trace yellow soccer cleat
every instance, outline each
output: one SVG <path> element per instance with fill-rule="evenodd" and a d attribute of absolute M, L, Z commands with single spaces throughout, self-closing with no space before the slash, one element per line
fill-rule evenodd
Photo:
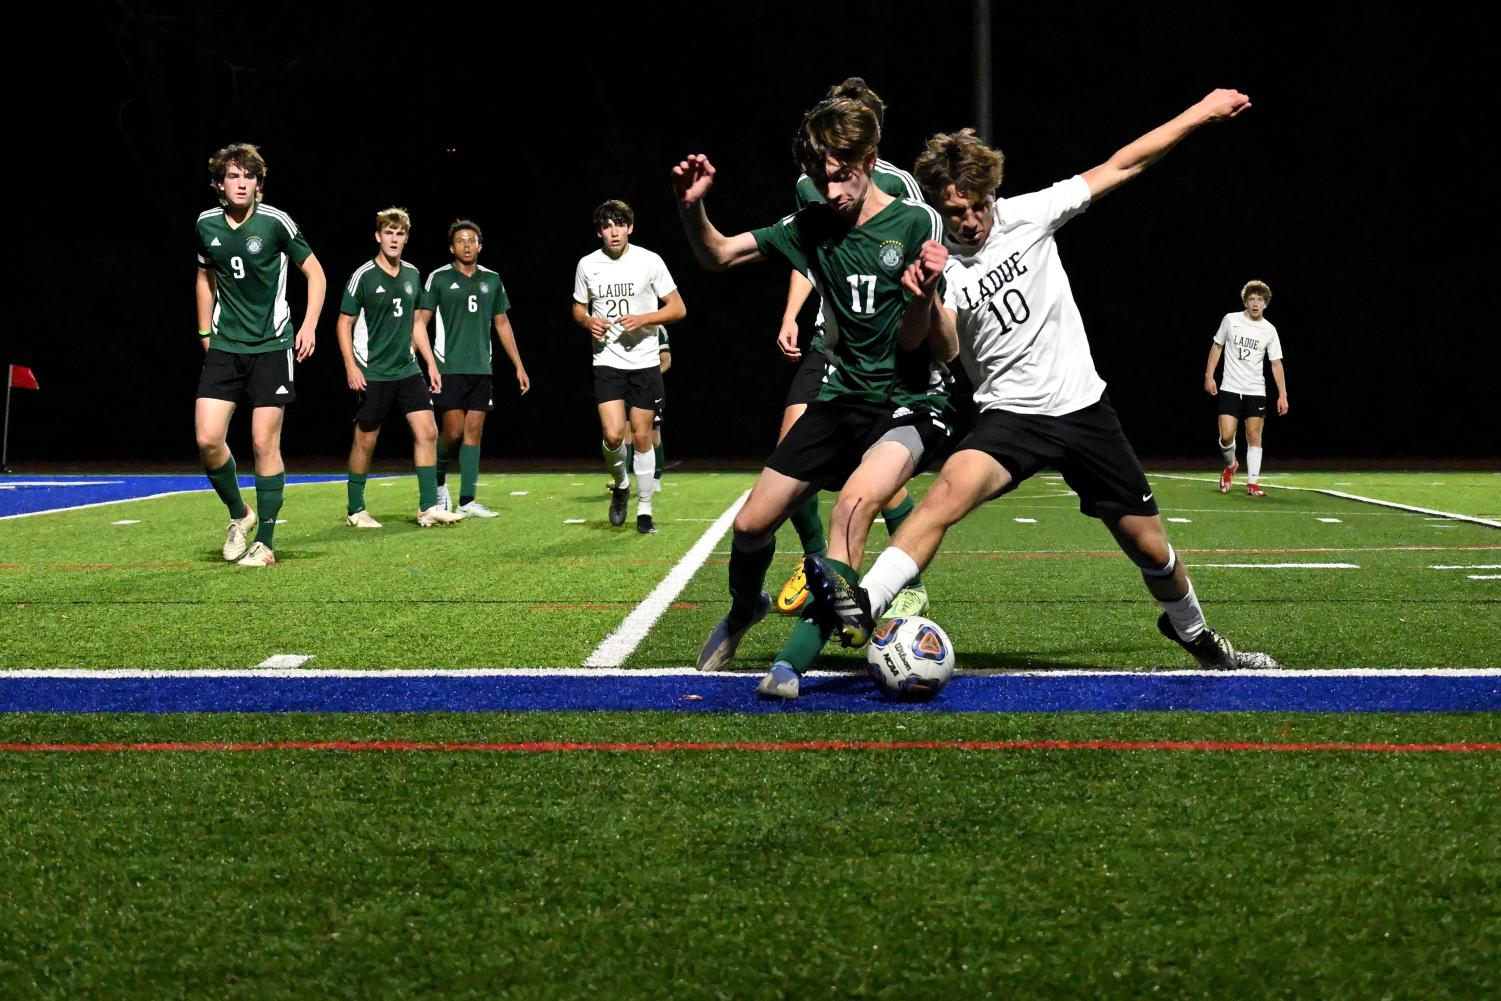
<path fill-rule="evenodd" d="M 782 587 L 776 598 L 775 607 L 778 614 L 790 616 L 800 615 L 809 598 L 806 575 L 800 559 L 797 568 Z"/>

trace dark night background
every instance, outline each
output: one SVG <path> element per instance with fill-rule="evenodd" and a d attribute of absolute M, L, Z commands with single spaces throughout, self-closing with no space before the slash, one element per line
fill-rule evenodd
<path fill-rule="evenodd" d="M 665 256 L 690 313 L 673 331 L 675 366 L 667 378 L 669 457 L 759 459 L 771 448 L 790 371 L 773 346 L 787 275 L 772 265 L 712 276 L 694 264 L 675 217 L 667 169 L 688 151 L 708 152 L 720 171 L 709 214 L 725 233 L 768 223 L 790 209 L 795 174 L 788 142 L 802 111 L 844 76 L 863 75 L 889 104 L 882 156 L 909 167 L 927 134 L 970 124 L 972 109 L 970 4 L 903 4 L 434 8 L 377 18 L 368 4 L 188 6 L 121 2 L 67 8 L 66 22 L 12 33 L 10 150 L 11 273 L 25 291 L 5 330 L 4 361 L 33 367 L 43 391 L 15 395 L 10 460 L 17 467 L 101 459 L 193 464 L 192 404 L 201 357 L 194 331 L 192 230 L 197 213 L 214 205 L 204 164 L 227 141 L 256 141 L 268 160 L 267 199 L 301 225 L 330 278 L 317 354 L 301 369 L 282 444 L 291 470 L 336 466 L 348 447 L 351 404 L 333 331 L 341 284 L 373 252 L 372 213 L 391 203 L 408 206 L 416 222 L 407 257 L 425 273 L 446 261 L 446 223 L 470 215 L 486 228 L 482 262 L 502 275 L 534 391 L 521 400 L 498 351 L 497 408 L 485 436 L 486 459 L 595 457 L 598 438 L 586 335 L 568 319 L 574 263 L 596 246 L 589 214 L 606 197 L 626 198 L 639 212 L 635 241 Z M 1020 194 L 1088 168 L 1219 85 L 1245 90 L 1254 106 L 1237 121 L 1200 130 L 1149 172 L 1066 226 L 1059 239 L 1101 373 L 1141 454 L 1214 463 L 1212 403 L 1199 386 L 1211 335 L 1248 278 L 1267 280 L 1286 358 L 1292 414 L 1268 421 L 1268 469 L 1284 458 L 1484 458 L 1497 456 L 1494 212 L 1491 208 L 1493 60 L 1477 17 L 1426 4 L 1378 19 L 1356 7 L 1271 16 L 1205 4 L 1187 9 L 1001 4 L 993 12 L 994 142 L 1008 154 L 1004 194 Z M 389 424 L 380 455 L 410 455 L 405 429 Z M 241 413 L 230 438 L 246 469 L 249 420 Z M 294 319 L 302 317 L 303 280 L 288 280 Z"/>

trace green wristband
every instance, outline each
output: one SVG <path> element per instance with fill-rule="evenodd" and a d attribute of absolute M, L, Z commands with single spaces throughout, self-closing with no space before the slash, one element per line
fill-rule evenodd
<path fill-rule="evenodd" d="M 209 338 L 211 335 L 211 330 L 201 329 L 197 331 L 200 338 Z"/>

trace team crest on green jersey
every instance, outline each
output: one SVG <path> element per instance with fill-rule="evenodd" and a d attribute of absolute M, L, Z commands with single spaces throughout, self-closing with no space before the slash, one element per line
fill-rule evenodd
<path fill-rule="evenodd" d="M 877 258 L 880 268 L 890 277 L 896 277 L 901 273 L 904 256 L 904 247 L 899 241 L 885 241 L 879 249 Z"/>
<path fill-rule="evenodd" d="M 489 290 L 487 283 L 481 282 L 479 286 L 479 290 L 481 294 L 488 294 Z"/>
<path fill-rule="evenodd" d="M 413 295 L 414 291 L 412 283 L 408 281 L 404 283 L 404 290 L 407 295 Z"/>
<path fill-rule="evenodd" d="M 246 249 L 249 254 L 258 254 L 263 248 L 263 243 L 261 239 L 258 235 L 250 235 L 246 240 Z"/>

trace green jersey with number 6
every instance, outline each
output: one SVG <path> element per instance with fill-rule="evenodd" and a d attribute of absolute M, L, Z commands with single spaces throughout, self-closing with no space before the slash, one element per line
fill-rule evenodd
<path fill-rule="evenodd" d="M 373 259 L 357 269 L 345 287 L 340 312 L 356 318 L 353 330 L 353 349 L 356 362 L 369 381 L 396 381 L 420 374 L 412 343 L 413 318 L 420 290 L 420 272 L 411 264 L 401 261 L 397 276 L 392 277 Z"/>
<path fill-rule="evenodd" d="M 494 317 L 506 313 L 510 305 L 504 286 L 496 272 L 477 265 L 474 275 L 468 276 L 449 263 L 429 274 L 418 308 L 433 311 L 434 319 L 430 333 L 434 355 L 442 374 L 491 375 L 491 331 Z"/>
<path fill-rule="evenodd" d="M 259 204 L 239 226 L 232 226 L 222 207 L 206 211 L 197 218 L 196 233 L 198 266 L 214 275 L 216 292 L 210 327 L 210 347 L 231 353 L 254 354 L 291 348 L 295 337 L 286 296 L 288 257 L 299 267 L 313 252 L 291 217 L 267 204 Z"/>
<path fill-rule="evenodd" d="M 940 413 L 949 407 L 942 366 L 932 365 L 925 345 L 907 353 L 900 350 L 899 334 L 903 312 L 912 295 L 901 285 L 901 274 L 916 259 L 924 242 L 943 238 L 938 214 L 925 204 L 898 198 L 860 226 L 851 228 L 823 203 L 812 204 L 774 225 L 752 231 L 759 251 L 765 256 L 782 259 L 811 278 L 820 296 L 824 327 L 824 350 L 834 365 L 819 392 L 818 400 L 854 400 L 917 407 Z"/>

